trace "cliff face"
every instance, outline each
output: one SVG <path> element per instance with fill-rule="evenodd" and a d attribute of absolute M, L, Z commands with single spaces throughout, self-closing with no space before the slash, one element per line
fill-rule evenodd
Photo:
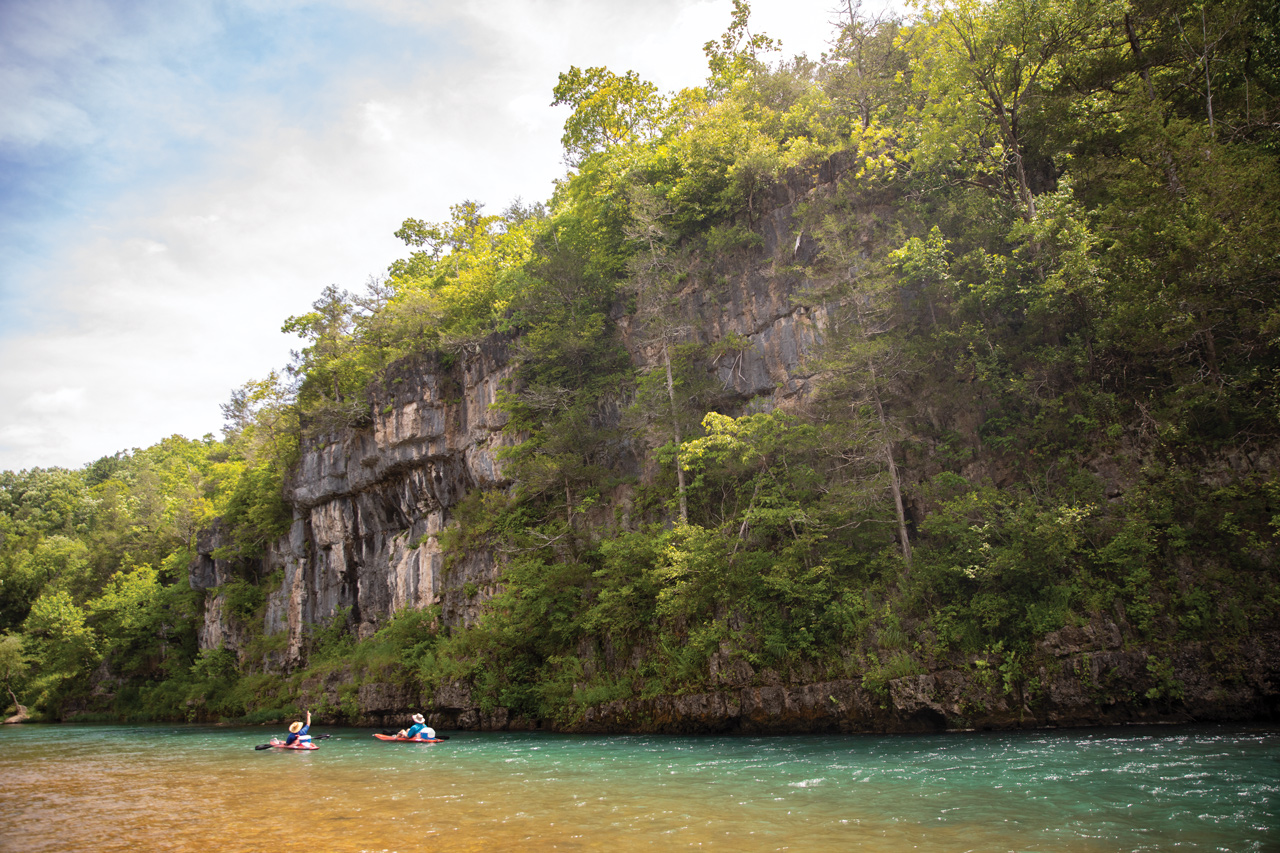
<path fill-rule="evenodd" d="M 300 662 L 306 630 L 346 612 L 359 637 L 368 637 L 396 610 L 440 604 L 442 621 L 451 627 L 470 624 L 499 581 L 500 568 L 489 553 L 470 554 L 455 561 L 446 575 L 437 536 L 450 519 L 450 508 L 472 489 L 506 484 L 496 452 L 503 443 L 504 416 L 491 406 L 514 373 L 510 336 L 493 336 L 447 362 L 435 357 L 410 358 L 394 365 L 371 390 L 373 425 L 347 429 L 308 442 L 285 490 L 295 513 L 290 533 L 272 546 L 255 571 L 263 578 L 279 572 L 283 582 L 267 599 L 266 634 L 288 636 L 279 664 L 287 668 Z M 714 366 L 727 393 L 740 399 L 771 397 L 779 403 L 804 394 L 811 375 L 805 360 L 821 337 L 827 309 L 810 307 L 803 297 L 812 282 L 784 269 L 811 258 L 812 241 L 791 237 L 794 204 L 833 181 L 837 165 L 829 164 L 815 177 L 776 188 L 773 211 L 757 223 L 766 251 L 725 274 L 719 292 L 711 293 L 692 285 L 679 295 L 689 339 L 712 342 L 734 333 L 749 345 Z M 244 632 L 226 610 L 219 588 L 235 575 L 229 566 L 212 555 L 223 540 L 216 528 L 203 538 L 191 574 L 192 587 L 209 589 L 201 647 L 242 649 Z M 659 365 L 661 355 L 629 328 L 626 318 L 620 318 L 624 341 L 638 367 Z M 481 590 L 477 596 L 463 593 L 468 586 Z"/>
<path fill-rule="evenodd" d="M 507 339 L 495 337 L 465 351 L 451 364 L 430 357 L 399 361 L 372 391 L 373 424 L 364 429 L 348 429 L 307 442 L 286 490 L 295 515 L 289 534 L 271 546 L 256 570 L 263 577 L 278 573 L 283 580 L 267 599 L 266 634 L 288 636 L 278 663 L 286 669 L 300 662 L 306 631 L 345 615 L 361 638 L 369 636 L 398 609 L 440 605 L 445 622 L 461 626 L 474 620 L 478 605 L 462 595 L 464 583 L 488 588 L 497 580 L 494 562 L 483 554 L 455 563 L 447 580 L 437 536 L 447 522 L 450 508 L 471 489 L 504 483 L 496 452 L 502 443 L 503 416 L 491 408 L 499 388 L 511 375 Z M 225 596 L 217 590 L 233 576 L 228 564 L 212 556 L 222 539 L 216 529 L 203 537 L 191 575 L 192 587 L 210 589 L 200 646 L 242 649 L 244 633 L 225 612 Z"/>
<path fill-rule="evenodd" d="M 457 502 L 472 489 L 507 485 L 496 451 L 503 445 L 503 415 L 492 407 L 498 390 L 513 378 L 512 339 L 497 335 L 448 361 L 426 356 L 395 364 L 372 391 L 372 426 L 339 431 L 307 443 L 287 489 L 295 517 L 289 534 L 271 547 L 256 570 L 262 578 L 279 572 L 280 585 L 268 598 L 265 633 L 286 638 L 275 664 L 286 670 L 301 663 L 307 631 L 339 616 L 345 616 L 364 639 L 399 609 L 439 605 L 446 626 L 469 626 L 500 583 L 501 565 L 491 553 L 474 553 L 454 561 L 446 573 L 438 538 Z M 1099 617 L 1090 625 L 1046 636 L 1036 655 L 1039 689 L 1035 696 L 1008 695 L 986 662 L 947 663 L 934 671 L 877 684 L 768 672 L 712 659 L 712 690 L 704 693 L 615 702 L 592 709 L 571 728 L 578 731 L 724 732 L 853 732 L 1226 719 L 1274 715 L 1280 706 L 1280 636 L 1262 634 L 1227 668 L 1213 668 L 1211 651 L 1187 646 L 1176 660 L 1155 661 L 1137 642 L 1122 619 Z M 764 249 L 718 265 L 715 287 L 691 285 L 678 295 L 688 338 L 709 344 L 735 335 L 743 344 L 711 366 L 729 398 L 744 402 L 763 397 L 780 406 L 804 397 L 814 376 L 810 360 L 836 307 L 813 297 L 825 284 L 801 273 L 816 251 L 809 236 L 795 236 L 796 206 L 811 194 L 829 191 L 842 165 L 833 161 L 815 177 L 776 187 L 771 210 L 754 224 Z M 423 707 L 436 727 L 494 729 L 539 727 L 540 721 L 515 719 L 502 709 L 481 710 L 466 684 L 450 684 L 428 696 L 400 684 L 364 684 L 359 692 L 360 723 L 381 724 Z M 222 588 L 234 573 L 213 555 L 220 541 L 216 529 L 203 539 L 191 577 L 193 587 L 209 589 L 201 647 L 243 649 L 245 633 L 228 612 Z M 638 368 L 661 364 L 657 348 L 620 316 L 622 336 Z M 309 707 L 339 707 L 340 674 L 303 687 Z M 1112 499 L 1124 492 L 1125 471 L 1100 471 Z M 1000 482 L 998 470 L 984 470 L 980 478 Z"/>
<path fill-rule="evenodd" d="M 807 232 L 797 233 L 797 207 L 816 196 L 831 193 L 840 175 L 852 165 L 852 158 L 840 154 L 811 174 L 800 175 L 773 187 L 770 196 L 759 201 L 767 211 L 753 225 L 760 249 L 733 253 L 712 263 L 713 283 L 691 280 L 676 296 L 671 325 L 684 330 L 683 339 L 706 345 L 736 337 L 744 346 L 718 358 L 712 366 L 716 379 L 726 394 L 743 402 L 762 397 L 779 406 L 805 396 L 816 372 L 810 362 L 836 305 L 817 298 L 828 282 L 813 278 L 807 267 L 817 256 L 817 244 Z M 638 368 L 651 368 L 662 364 L 661 343 L 648 339 L 623 316 L 618 320 L 627 349 Z M 860 214 L 869 220 L 888 213 L 870 202 Z M 861 237 L 870 242 L 870 230 Z"/>

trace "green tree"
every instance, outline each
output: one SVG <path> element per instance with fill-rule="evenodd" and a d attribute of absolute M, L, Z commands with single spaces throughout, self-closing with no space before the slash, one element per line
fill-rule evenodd
<path fill-rule="evenodd" d="M 83 538 L 90 549 L 96 588 L 129 559 L 159 563 L 176 549 L 193 546 L 199 530 L 214 518 L 214 498 L 217 486 L 214 456 L 218 452 L 211 435 L 197 441 L 173 435 L 150 447 L 116 455 L 113 472 L 92 485 L 88 499 L 93 511 L 90 528 Z"/>
<path fill-rule="evenodd" d="M 40 539 L 35 544 L 13 554 L 0 574 L 0 587 L 4 592 L 4 602 L 0 610 L 9 628 L 16 627 L 26 619 L 32 605 L 47 590 L 60 590 L 72 596 L 83 597 L 93 590 L 95 581 L 90 560 L 91 554 L 83 540 L 58 534 Z"/>
<path fill-rule="evenodd" d="M 167 634 L 164 590 L 157 570 L 147 565 L 139 565 L 116 573 L 111 577 L 99 595 L 85 604 L 86 619 L 97 628 L 103 638 L 104 651 L 120 672 L 150 672 L 163 656 L 161 648 Z"/>
<path fill-rule="evenodd" d="M 915 59 L 913 85 L 924 98 L 920 111 L 920 138 L 914 154 L 925 166 L 957 158 L 965 147 L 980 165 L 1012 182 L 1024 219 L 1029 222 L 1036 216 L 1035 194 L 1028 162 L 1027 129 L 1033 115 L 1061 80 L 1064 59 L 1080 50 L 1114 4 L 1080 0 L 1001 0 L 947 0 L 924 4 L 922 25 L 914 32 L 909 45 Z"/>
<path fill-rule="evenodd" d="M 23 626 L 23 632 L 32 642 L 31 652 L 47 688 L 52 685 L 60 686 L 84 674 L 100 660 L 99 639 L 87 622 L 85 613 L 65 590 L 45 593 L 35 601 Z"/>
<path fill-rule="evenodd" d="M 834 287 L 841 294 L 843 305 L 833 315 L 825 363 L 833 373 L 823 393 L 847 401 L 850 420 L 856 423 L 871 417 L 880 461 L 885 469 L 896 520 L 898 542 L 904 565 L 910 569 L 912 554 L 903 494 L 903 477 L 897 461 L 898 444 L 908 430 L 891 415 L 888 397 L 903 386 L 904 379 L 916 371 L 911 354 L 901 341 L 906 323 L 897 278 L 865 260 L 856 229 L 857 223 L 830 212 L 814 227 L 827 263 L 840 272 Z"/>
<path fill-rule="evenodd" d="M 908 55 L 898 40 L 900 21 L 885 12 L 868 14 L 863 11 L 861 0 L 845 0 L 831 62 L 825 65 L 823 86 L 836 109 L 852 111 L 865 131 L 876 119 L 889 118 L 886 112 L 900 113 L 906 108 L 909 95 L 909 74 Z"/>
<path fill-rule="evenodd" d="M 576 506 L 597 496 L 607 481 L 613 428 L 601 422 L 600 409 L 607 401 L 619 402 L 630 384 L 630 363 L 609 313 L 616 292 L 613 277 L 591 264 L 590 252 L 595 238 L 592 221 L 572 211 L 549 220 L 527 268 L 527 286 L 513 304 L 514 322 L 524 330 L 518 345 L 519 384 L 500 396 L 499 404 L 510 416 L 505 432 L 520 437 L 520 443 L 501 453 L 526 497 L 550 501 L 553 495 L 564 495 L 564 523 L 573 528 Z"/>
<path fill-rule="evenodd" d="M 484 215 L 482 203 L 467 201 L 450 207 L 451 219 L 443 223 L 427 223 L 414 219 L 407 219 L 396 235 L 420 251 L 390 266 L 390 293 L 385 309 L 357 320 L 359 343 L 366 348 L 376 340 L 386 348 L 387 358 L 434 347 L 457 352 L 497 328 L 507 326 L 514 302 L 528 285 L 524 267 L 531 260 L 534 240 L 547 214 L 543 205 L 522 205 L 518 200 L 499 215 Z"/>
<path fill-rule="evenodd" d="M 85 481 L 79 472 L 56 468 L 35 468 L 15 473 L 10 471 L 0 472 L 0 520 L 7 538 L 14 537 L 20 541 L 27 541 L 51 534 L 73 535 L 86 529 L 89 518 L 89 507 L 85 500 Z"/>
<path fill-rule="evenodd" d="M 615 146 L 645 141 L 658 133 L 665 108 L 665 100 L 653 84 L 643 80 L 632 70 L 620 76 L 603 67 L 592 67 L 584 70 L 572 65 L 567 72 L 560 72 L 551 106 L 567 105 L 574 110 L 565 122 L 562 143 L 570 166 L 579 166 L 589 156 Z"/>
<path fill-rule="evenodd" d="M 627 237 L 641 247 L 628 264 L 631 274 L 630 285 L 636 297 L 635 322 L 660 349 L 669 411 L 670 438 L 674 453 L 674 468 L 677 481 L 678 515 L 681 523 L 689 522 L 684 469 L 680 459 L 682 441 L 681 406 L 677 399 L 671 352 L 677 340 L 692 331 L 688 326 L 671 317 L 671 304 L 675 299 L 675 285 L 685 278 L 690 262 L 671 250 L 669 232 L 661 220 L 672 212 L 657 195 L 647 188 L 636 187 L 631 194 L 632 224 L 624 229 Z"/>
<path fill-rule="evenodd" d="M 364 398 L 364 385 L 370 377 L 370 370 L 355 355 L 353 336 L 356 310 L 352 294 L 330 284 L 313 304 L 311 313 L 289 317 L 280 330 L 287 334 L 296 334 L 310 343 L 300 351 L 295 351 L 289 372 L 299 379 L 298 404 L 320 430 L 358 422 L 368 417 L 367 402 Z"/>
<path fill-rule="evenodd" d="M 710 72 L 707 88 L 713 97 L 722 95 L 732 90 L 736 83 L 765 68 L 761 55 L 779 51 L 782 43 L 764 34 L 753 34 L 750 30 L 750 4 L 744 0 L 733 0 L 733 11 L 729 27 L 718 40 L 707 41 L 703 49 L 707 59 Z"/>
<path fill-rule="evenodd" d="M 214 511 L 229 528 L 242 556 L 258 556 L 267 544 L 287 531 L 293 517 L 283 495 L 283 478 L 298 458 L 302 417 L 294 386 L 273 370 L 265 380 L 253 380 L 233 392 L 230 401 L 222 406 L 224 442 L 217 458 L 211 457 L 212 467 L 210 478 L 216 488 L 213 497 Z"/>

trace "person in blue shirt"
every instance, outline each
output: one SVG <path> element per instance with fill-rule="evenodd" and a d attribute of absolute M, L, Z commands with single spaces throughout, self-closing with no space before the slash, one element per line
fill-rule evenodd
<path fill-rule="evenodd" d="M 311 737 L 308 733 L 311 720 L 309 711 L 307 711 L 305 725 L 303 722 L 297 721 L 291 724 L 289 730 L 290 732 L 286 739 L 285 744 L 290 745 L 297 743 L 310 743 Z"/>
<path fill-rule="evenodd" d="M 408 738 L 420 737 L 423 739 L 434 739 L 436 735 L 435 731 L 425 724 L 425 718 L 419 713 L 412 715 L 413 726 L 398 733 L 398 736 Z"/>

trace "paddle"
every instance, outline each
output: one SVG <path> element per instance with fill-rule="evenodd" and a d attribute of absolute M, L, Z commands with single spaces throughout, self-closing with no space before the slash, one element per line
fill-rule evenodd
<path fill-rule="evenodd" d="M 273 744 L 269 743 L 261 744 L 254 747 L 255 750 L 264 750 L 272 748 Z M 332 734 L 323 734 L 312 736 L 312 741 L 331 738 Z"/>

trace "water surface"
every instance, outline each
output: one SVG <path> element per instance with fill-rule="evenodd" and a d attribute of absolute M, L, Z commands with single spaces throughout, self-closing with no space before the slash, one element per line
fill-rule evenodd
<path fill-rule="evenodd" d="M 452 733 L 448 742 L 432 745 L 380 743 L 366 729 L 312 728 L 335 736 L 314 752 L 255 751 L 275 730 L 192 726 L 23 726 L 0 727 L 0 851 L 450 851 L 541 850 L 906 851 L 1280 851 L 1280 728 L 1174 728 L 932 735 L 757 738 L 589 737 L 519 733 Z"/>

